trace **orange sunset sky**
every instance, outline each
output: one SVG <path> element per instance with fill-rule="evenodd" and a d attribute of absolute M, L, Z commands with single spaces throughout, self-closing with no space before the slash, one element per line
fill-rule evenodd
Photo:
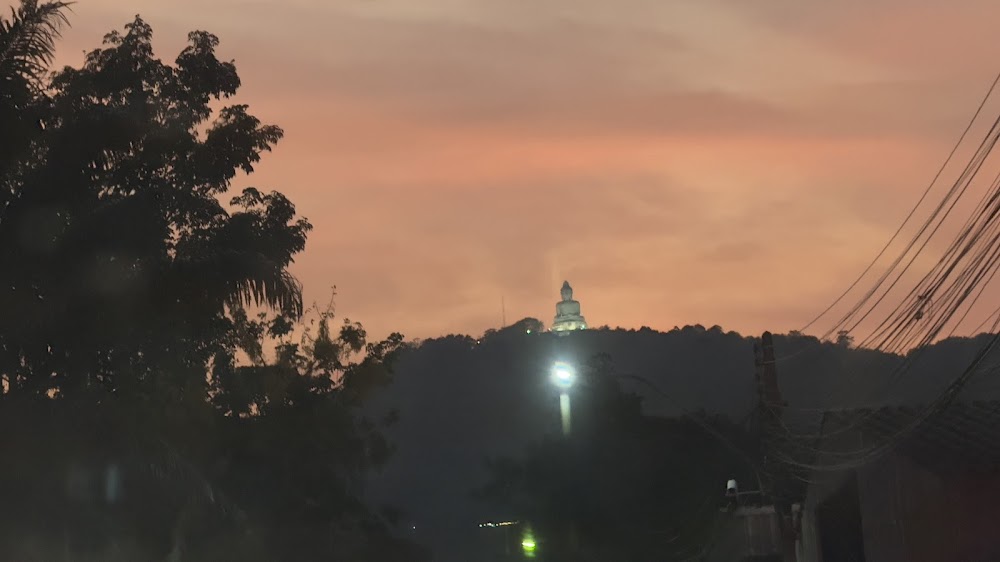
<path fill-rule="evenodd" d="M 310 300 L 325 301 L 330 285 L 338 285 L 338 311 L 381 335 L 394 331 L 421 338 L 499 327 L 503 297 L 508 321 L 531 315 L 550 323 L 560 283 L 569 278 L 591 325 L 664 328 L 697 323 L 750 333 L 798 329 L 834 299 L 863 269 L 903 219 L 944 158 L 1000 67 L 1000 4 L 994 0 L 676 0 L 80 0 L 74 6 L 57 63 L 78 65 L 104 34 L 140 14 L 153 25 L 158 56 L 173 61 L 190 30 L 205 29 L 221 36 L 220 58 L 234 59 L 244 82 L 238 100 L 264 121 L 282 126 L 287 136 L 237 188 L 249 185 L 285 192 L 316 228 L 294 268 Z"/>

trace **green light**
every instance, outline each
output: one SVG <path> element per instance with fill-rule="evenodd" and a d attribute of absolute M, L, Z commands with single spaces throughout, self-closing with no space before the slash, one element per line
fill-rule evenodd
<path fill-rule="evenodd" d="M 527 526 L 523 531 L 521 543 L 524 557 L 530 559 L 534 559 L 537 553 L 536 552 L 537 546 L 535 538 L 530 526 Z"/>

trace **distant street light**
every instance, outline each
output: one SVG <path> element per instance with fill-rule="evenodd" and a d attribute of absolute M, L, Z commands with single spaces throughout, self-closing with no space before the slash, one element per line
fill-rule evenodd
<path fill-rule="evenodd" d="M 553 383 L 561 390 L 560 399 L 560 410 L 564 435 L 568 436 L 570 432 L 570 399 L 568 391 L 573 385 L 575 381 L 575 371 L 571 365 L 565 362 L 557 362 L 553 365 L 551 378 Z"/>
<path fill-rule="evenodd" d="M 556 362 L 552 370 L 552 380 L 555 385 L 561 389 L 568 390 L 573 384 L 575 380 L 575 372 L 570 364 L 563 362 Z"/>

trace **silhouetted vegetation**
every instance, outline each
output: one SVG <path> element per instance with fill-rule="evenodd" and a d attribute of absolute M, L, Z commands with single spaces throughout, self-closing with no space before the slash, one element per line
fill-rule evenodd
<path fill-rule="evenodd" d="M 403 338 L 370 343 L 359 323 L 331 327 L 332 312 L 316 308 L 304 320 L 301 288 L 287 268 L 304 246 L 310 225 L 281 193 L 248 188 L 222 202 L 240 174 L 251 174 L 261 155 L 282 138 L 281 128 L 261 123 L 244 105 L 222 105 L 241 85 L 234 64 L 216 58 L 217 37 L 197 30 L 171 66 L 153 56 L 151 27 L 138 17 L 87 55 L 83 66 L 46 74 L 66 4 L 26 1 L 0 24 L 0 262 L 0 436 L 0 557 L 12 560 L 420 560 L 425 554 L 393 536 L 387 520 L 360 501 L 364 473 L 385 462 L 391 448 L 379 431 L 390 420 L 368 420 L 358 410 L 370 391 L 389 380 L 388 370 Z"/>
<path fill-rule="evenodd" d="M 0 558 L 7 560 L 328 560 L 387 562 L 428 560 L 431 545 L 438 561 L 490 560 L 496 545 L 473 533 L 482 520 L 516 519 L 532 526 L 548 560 L 655 560 L 697 552 L 708 535 L 728 477 L 755 482 L 742 453 L 756 449 L 747 422 L 756 401 L 751 338 L 716 327 L 688 326 L 665 332 L 602 328 L 555 337 L 531 317 L 476 337 L 455 335 L 407 344 L 399 334 L 372 343 L 360 323 L 335 321 L 332 307 L 306 307 L 289 266 L 304 249 L 311 226 L 282 193 L 250 187 L 231 192 L 284 134 L 230 101 L 241 85 L 234 63 L 217 58 L 218 37 L 198 30 L 171 64 L 153 55 L 151 27 L 139 18 L 105 37 L 103 46 L 87 53 L 82 67 L 49 72 L 68 3 L 23 0 L 0 21 L 0 459 Z M 982 338 L 953 338 L 903 357 L 857 348 L 848 332 L 827 343 L 798 333 L 775 337 L 780 388 L 789 405 L 784 424 L 808 426 L 825 409 L 924 402 L 935 396 L 982 348 Z M 573 431 L 566 437 L 559 430 L 559 395 L 547 378 L 555 360 L 577 365 L 581 379 L 573 391 Z M 963 398 L 997 398 L 1000 388 L 982 375 L 965 388 Z"/>
<path fill-rule="evenodd" d="M 386 430 L 397 451 L 381 472 L 372 476 L 371 499 L 398 502 L 408 525 L 416 526 L 415 538 L 434 547 L 436 560 L 458 561 L 497 550 L 498 546 L 475 532 L 480 521 L 523 518 L 522 506 L 507 501 L 485 502 L 476 492 L 495 478 L 486 459 L 505 459 L 516 467 L 549 451 L 553 463 L 561 450 L 558 392 L 549 381 L 549 370 L 556 359 L 584 365 L 596 354 L 605 354 L 613 365 L 619 393 L 638 396 L 646 427 L 658 427 L 664 441 L 690 438 L 691 466 L 706 467 L 696 455 L 715 452 L 712 438 L 690 421 L 696 413 L 722 428 L 743 432 L 757 401 L 752 338 L 716 327 L 689 326 L 664 332 L 647 329 L 614 329 L 577 332 L 565 337 L 514 330 L 498 330 L 479 338 L 458 335 L 429 339 L 401 352 L 389 388 L 365 406 L 374 416 L 395 407 L 405 422 Z M 779 382 L 783 398 L 790 403 L 785 422 L 807 434 L 817 430 L 821 411 L 870 404 L 921 404 L 937 395 L 952 377 L 963 371 L 984 343 L 983 337 L 947 339 L 918 353 L 910 370 L 893 373 L 907 358 L 837 344 L 802 335 L 775 335 Z M 974 379 L 963 395 L 968 400 L 1000 397 L 1000 388 L 985 372 Z M 722 500 L 726 476 L 706 473 L 706 480 L 687 480 L 702 496 Z M 738 476 L 743 465 L 729 457 L 720 466 Z M 660 463 L 653 452 L 648 459 L 634 451 L 636 462 Z M 690 506 L 682 501 L 676 504 L 681 512 L 690 514 Z M 649 380 L 659 392 L 631 376 Z M 747 489 L 756 489 L 753 480 L 746 480 Z M 574 421 L 584 414 L 574 407 Z M 679 471 L 678 482 L 688 478 Z"/>

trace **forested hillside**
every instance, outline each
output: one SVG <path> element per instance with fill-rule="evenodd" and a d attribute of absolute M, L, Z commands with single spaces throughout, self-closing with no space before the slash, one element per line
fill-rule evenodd
<path fill-rule="evenodd" d="M 531 444 L 559 431 L 558 394 L 547 375 L 555 360 L 583 364 L 596 355 L 606 354 L 622 389 L 640 395 L 645 415 L 674 417 L 695 412 L 724 415 L 737 423 L 745 421 L 755 404 L 754 337 L 712 327 L 690 326 L 665 332 L 649 330 L 599 329 L 573 333 L 565 338 L 537 332 L 535 319 L 525 319 L 510 327 L 477 337 L 454 335 L 415 343 L 399 357 L 391 387 L 372 403 L 376 413 L 394 410 L 407 422 L 392 429 L 389 437 L 398 449 L 385 469 L 372 483 L 368 494 L 372 502 L 391 501 L 401 508 L 406 527 L 418 539 L 433 546 L 437 560 L 461 560 L 465 549 L 482 549 L 476 527 L 480 521 L 508 516 L 472 494 L 488 480 L 487 458 L 517 457 Z M 907 358 L 851 348 L 849 343 L 821 342 L 812 336 L 775 335 L 775 352 L 781 390 L 789 405 L 789 417 L 808 415 L 817 410 L 870 405 L 925 402 L 966 367 L 985 342 L 984 337 L 948 339 Z M 965 400 L 1000 397 L 1000 387 L 990 372 L 995 356 L 964 393 Z"/>

